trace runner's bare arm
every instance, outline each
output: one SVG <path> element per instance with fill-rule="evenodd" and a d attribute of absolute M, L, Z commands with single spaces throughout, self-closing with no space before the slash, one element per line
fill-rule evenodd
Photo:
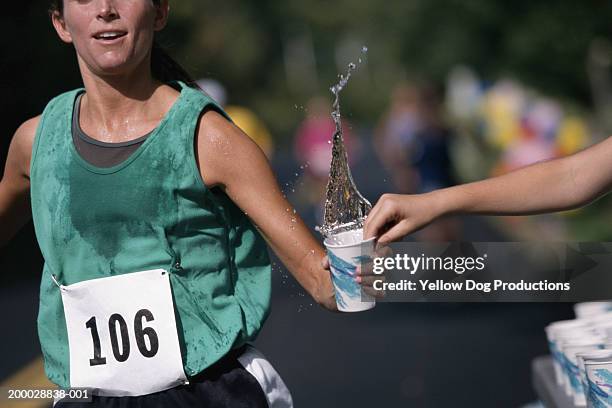
<path fill-rule="evenodd" d="M 251 139 L 217 112 L 210 111 L 201 116 L 197 139 L 198 160 L 202 177 L 208 187 L 219 186 L 252 220 L 280 259 L 298 281 L 319 304 L 330 309 L 335 309 L 334 293 L 329 271 L 325 269 L 322 263 L 325 256 L 325 251 L 293 209 L 281 191 L 264 153 Z"/>
<path fill-rule="evenodd" d="M 15 133 L 10 145 L 3 174 L 0 183 L 0 246 L 4 246 L 27 222 L 31 216 L 29 193 L 30 188 L 29 171 L 33 142 L 40 117 L 35 117 L 23 123 Z"/>
<path fill-rule="evenodd" d="M 420 195 L 386 195 L 381 198 L 369 215 L 365 228 L 365 236 L 379 236 L 379 241 L 386 242 L 396 240 L 428 224 L 443 215 L 458 213 L 498 215 L 526 215 L 572 209 L 585 205 L 612 189 L 612 136 L 604 141 L 573 155 L 558 159 L 537 163 L 501 176 L 463 185 L 443 189 Z"/>

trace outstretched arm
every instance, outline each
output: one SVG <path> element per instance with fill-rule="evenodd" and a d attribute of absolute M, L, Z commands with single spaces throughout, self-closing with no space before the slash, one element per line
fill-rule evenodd
<path fill-rule="evenodd" d="M 609 191 L 612 186 L 612 137 L 602 142 L 573 155 L 562 158 L 534 164 L 501 176 L 481 181 L 439 190 L 420 195 L 398 195 L 386 194 L 379 201 L 368 216 L 365 227 L 365 237 L 378 236 L 381 242 L 393 241 L 425 226 L 434 220 L 444 215 L 461 213 L 495 215 L 527 215 L 572 209 L 585 205 Z"/>
<path fill-rule="evenodd" d="M 2 178 L 0 182 L 0 246 L 4 246 L 27 222 L 31 216 L 29 196 L 30 183 L 29 176 L 29 168 L 33 142 L 40 117 L 36 117 L 23 123 L 16 132 L 11 142 Z"/>
<path fill-rule="evenodd" d="M 203 180 L 208 187 L 219 186 L 251 219 L 257 226 L 271 247 L 283 263 L 303 287 L 318 303 L 330 309 L 335 309 L 334 293 L 329 271 L 323 265 L 325 251 L 310 232 L 281 191 L 265 156 L 259 147 L 239 129 L 215 111 L 209 111 L 202 116 L 197 136 L 198 161 Z"/>

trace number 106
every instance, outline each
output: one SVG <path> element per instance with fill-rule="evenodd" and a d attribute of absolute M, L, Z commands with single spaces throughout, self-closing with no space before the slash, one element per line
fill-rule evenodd
<path fill-rule="evenodd" d="M 153 315 L 148 309 L 141 309 L 136 314 L 134 320 L 134 331 L 137 346 L 140 352 L 144 357 L 151 358 L 157 354 L 159 347 L 159 342 L 157 334 L 153 328 L 149 327 L 143 327 L 143 318 L 148 322 L 155 320 Z M 114 358 L 119 362 L 124 362 L 129 358 L 130 352 L 130 342 L 127 323 L 122 315 L 116 313 L 110 316 L 108 323 L 109 333 Z M 94 352 L 94 357 L 90 360 L 90 366 L 102 365 L 106 364 L 106 358 L 102 356 L 100 337 L 98 332 L 97 323 L 94 315 L 86 322 L 85 327 L 91 330 Z M 144 338 L 148 338 L 150 346 L 148 348 Z"/>

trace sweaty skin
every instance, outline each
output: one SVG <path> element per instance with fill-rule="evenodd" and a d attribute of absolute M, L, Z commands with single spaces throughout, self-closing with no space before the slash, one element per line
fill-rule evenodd
<path fill-rule="evenodd" d="M 384 194 L 372 210 L 365 224 L 364 234 L 366 238 L 376 236 L 381 244 L 397 240 L 425 226 L 440 217 L 453 214 L 514 215 L 528 215 L 573 209 L 586 205 L 609 191 L 612 187 L 612 138 L 609 137 L 603 141 L 582 151 L 570 156 L 534 164 L 498 177 L 438 190 L 426 194 L 412 195 Z"/>

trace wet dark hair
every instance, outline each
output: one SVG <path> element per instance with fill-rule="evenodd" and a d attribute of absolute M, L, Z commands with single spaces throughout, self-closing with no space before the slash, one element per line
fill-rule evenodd
<path fill-rule="evenodd" d="M 159 44 L 156 39 L 154 40 L 152 49 L 151 62 L 152 76 L 158 80 L 165 83 L 178 80 L 183 82 L 192 87 L 198 88 L 196 83 L 186 70 L 167 53 Z M 63 0 L 51 0 L 50 3 L 49 13 L 63 13 Z M 152 0 L 155 5 L 159 5 L 161 0 Z"/>

